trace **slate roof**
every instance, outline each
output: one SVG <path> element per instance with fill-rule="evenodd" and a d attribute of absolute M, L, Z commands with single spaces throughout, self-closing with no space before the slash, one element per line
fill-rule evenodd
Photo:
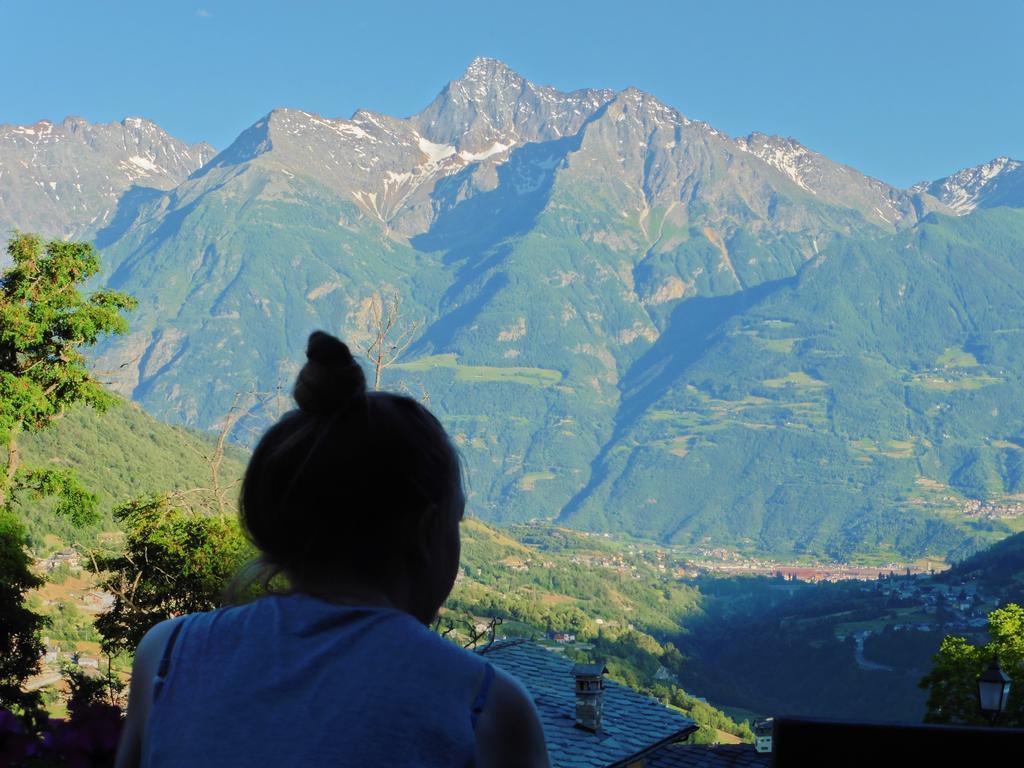
<path fill-rule="evenodd" d="M 491 663 L 519 679 L 533 697 L 539 712 L 553 768 L 603 768 L 620 765 L 653 749 L 683 738 L 696 727 L 693 721 L 649 697 L 611 680 L 605 680 L 602 733 L 596 734 L 575 727 L 575 689 L 572 671 L 574 663 L 563 656 L 542 646 L 522 640 L 503 640 L 480 650 Z"/>
<path fill-rule="evenodd" d="M 752 744 L 731 744 L 701 745 L 680 744 L 663 747 L 647 757 L 646 768 L 767 768 L 771 763 L 771 753 L 758 753 Z"/>

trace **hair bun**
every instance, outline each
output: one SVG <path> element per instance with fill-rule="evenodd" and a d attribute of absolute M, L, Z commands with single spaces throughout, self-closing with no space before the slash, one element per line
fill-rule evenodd
<path fill-rule="evenodd" d="M 308 360 L 299 373 L 294 387 L 293 396 L 300 409 L 313 414 L 331 414 L 348 409 L 366 394 L 366 380 L 362 369 L 353 357 L 348 347 L 337 338 L 322 331 L 315 331 L 309 337 L 306 354 Z"/>

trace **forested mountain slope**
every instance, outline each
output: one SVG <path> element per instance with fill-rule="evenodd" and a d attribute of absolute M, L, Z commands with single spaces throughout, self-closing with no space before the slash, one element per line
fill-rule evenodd
<path fill-rule="evenodd" d="M 1011 531 L 1020 523 L 1024 490 L 1024 328 L 1021 323 L 1024 285 L 1024 212 L 1004 209 L 957 219 L 933 216 L 908 233 L 871 241 L 839 239 L 791 281 L 779 281 L 746 307 L 742 296 L 681 304 L 666 331 L 626 379 L 617 435 L 604 451 L 592 483 L 568 509 L 567 518 L 583 525 L 650 531 L 673 540 L 730 540 L 764 550 L 822 551 L 841 559 L 859 550 L 906 555 L 924 551 L 960 552 L 985 531 Z"/>
<path fill-rule="evenodd" d="M 217 457 L 217 435 L 167 425 L 150 416 L 133 403 L 121 401 L 104 413 L 85 406 L 76 406 L 47 430 L 22 435 L 22 456 L 25 466 L 42 465 L 72 469 L 88 490 L 97 495 L 102 517 L 99 529 L 111 530 L 115 527 L 110 513 L 119 505 L 144 495 L 188 491 L 193 488 L 211 488 L 211 461 Z M 41 545 L 47 533 L 57 534 L 65 543 L 84 542 L 93 545 L 97 528 L 80 529 L 50 513 L 48 505 L 23 495 L 19 498 L 33 546 Z M 247 452 L 227 444 L 219 471 L 220 482 L 233 501 Z"/>
<path fill-rule="evenodd" d="M 995 592 L 1002 594 L 1005 601 L 1020 602 L 1024 597 L 1024 533 L 1017 533 L 967 558 L 954 566 L 943 577 L 953 582 L 959 579 L 976 580 Z"/>

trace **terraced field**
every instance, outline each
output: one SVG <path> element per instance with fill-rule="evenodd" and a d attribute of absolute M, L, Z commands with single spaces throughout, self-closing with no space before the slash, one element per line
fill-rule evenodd
<path fill-rule="evenodd" d="M 539 387 L 547 387 L 559 384 L 563 377 L 560 371 L 550 369 L 530 367 L 504 367 L 461 364 L 454 353 L 449 353 L 422 357 L 416 360 L 394 365 L 393 369 L 414 372 L 429 372 L 435 369 L 449 369 L 455 371 L 455 379 L 460 382 L 478 383 L 491 382 L 504 382 Z"/>

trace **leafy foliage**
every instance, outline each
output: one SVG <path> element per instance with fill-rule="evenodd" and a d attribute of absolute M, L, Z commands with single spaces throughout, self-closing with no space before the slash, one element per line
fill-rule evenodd
<path fill-rule="evenodd" d="M 57 500 L 52 510 L 56 515 L 66 518 L 75 526 L 84 526 L 98 521 L 97 496 L 82 485 L 75 473 L 67 470 L 47 469 L 33 469 L 23 471 L 18 477 L 18 491 L 28 491 L 35 500 L 51 497 Z"/>
<path fill-rule="evenodd" d="M 135 307 L 134 299 L 117 291 L 101 290 L 84 297 L 78 287 L 99 272 L 99 258 L 88 243 L 49 242 L 45 247 L 37 236 L 22 234 L 11 240 L 6 251 L 15 264 L 0 277 L 0 441 L 7 445 L 6 472 L 0 476 L 0 504 L 4 503 L 20 464 L 16 441 L 21 431 L 37 431 L 47 426 L 70 405 L 81 401 L 102 409 L 112 401 L 109 394 L 98 384 L 88 370 L 82 348 L 94 345 L 102 335 L 124 333 L 128 325 L 121 312 Z M 69 505 L 77 494 L 73 490 Z"/>
<path fill-rule="evenodd" d="M 103 334 L 124 332 L 128 326 L 121 313 L 135 305 L 131 297 L 104 289 L 83 297 L 78 287 L 99 271 L 99 259 L 89 244 L 52 241 L 45 245 L 34 235 L 16 235 L 6 249 L 14 265 L 0 276 L 0 440 L 6 447 L 5 465 L 0 475 L 0 663 L 0 706 L 18 709 L 31 727 L 38 727 L 41 710 L 41 694 L 22 690 L 25 680 L 38 671 L 41 646 L 38 634 L 45 622 L 24 604 L 25 592 L 40 583 L 30 572 L 24 530 L 14 514 L 15 492 L 24 491 L 37 498 L 47 496 L 58 499 L 52 510 L 77 525 L 96 520 L 96 500 L 66 468 L 22 467 L 19 438 L 23 432 L 40 432 L 75 403 L 86 403 L 102 409 L 111 399 L 90 373 L 81 348 L 94 345 Z"/>
<path fill-rule="evenodd" d="M 123 709 L 124 701 L 123 692 L 126 686 L 108 667 L 107 674 L 91 675 L 75 665 L 68 665 L 61 669 L 68 688 L 67 707 L 71 720 L 78 720 L 87 717 L 90 709 L 99 706 L 107 706 Z"/>
<path fill-rule="evenodd" d="M 1012 680 L 1006 713 L 1000 717 L 1000 725 L 1024 728 L 1024 608 L 1011 602 L 989 614 L 988 629 L 990 642 L 981 646 L 972 645 L 965 638 L 951 635 L 944 639 L 934 659 L 934 667 L 921 681 L 920 685 L 929 691 L 925 721 L 935 723 L 985 724 L 979 707 L 977 682 L 992 658 L 997 657 L 1003 670 Z"/>
<path fill-rule="evenodd" d="M 127 534 L 123 554 L 97 558 L 95 569 L 104 575 L 102 587 L 116 596 L 112 608 L 97 619 L 96 626 L 103 638 L 102 645 L 106 653 L 133 650 L 150 627 L 163 620 L 187 613 L 211 610 L 221 605 L 228 582 L 255 553 L 233 516 L 211 514 L 172 504 L 167 496 L 155 496 L 130 502 L 118 510 L 117 517 Z"/>
<path fill-rule="evenodd" d="M 28 768 L 52 768 L 56 766 L 74 766 L 84 768 L 105 768 L 114 764 L 123 723 L 120 708 L 107 704 L 94 704 L 77 710 L 75 716 L 67 720 L 52 719 L 46 724 L 45 731 L 36 734 L 27 732 L 23 723 L 8 710 L 0 708 L 0 760 L 4 765 Z"/>
<path fill-rule="evenodd" d="M 28 532 L 30 546 L 36 551 L 46 548 L 47 536 L 55 535 L 66 544 L 76 544 L 85 549 L 93 548 L 99 533 L 118 530 L 112 512 L 127 499 L 162 493 L 179 494 L 211 485 L 210 457 L 217 449 L 214 436 L 161 423 L 134 405 L 115 396 L 109 408 L 102 412 L 88 406 L 79 405 L 68 408 L 65 416 L 43 431 L 24 435 L 20 444 L 26 465 L 57 466 L 70 471 L 90 493 L 95 493 L 99 520 L 94 524 L 76 527 L 69 518 L 54 514 L 53 504 L 30 493 L 19 494 L 19 513 Z M 224 450 L 221 479 L 224 488 L 232 491 L 242 473 L 246 454 L 242 449 L 228 445 Z"/>
<path fill-rule="evenodd" d="M 42 582 L 30 572 L 30 561 L 24 549 L 24 531 L 11 511 L 0 506 L 0 708 L 12 709 L 25 716 L 29 723 L 35 727 L 41 726 L 42 702 L 39 692 L 24 692 L 23 687 L 25 680 L 37 672 L 43 649 L 39 634 L 45 624 L 44 620 L 24 605 L 25 593 Z"/>

